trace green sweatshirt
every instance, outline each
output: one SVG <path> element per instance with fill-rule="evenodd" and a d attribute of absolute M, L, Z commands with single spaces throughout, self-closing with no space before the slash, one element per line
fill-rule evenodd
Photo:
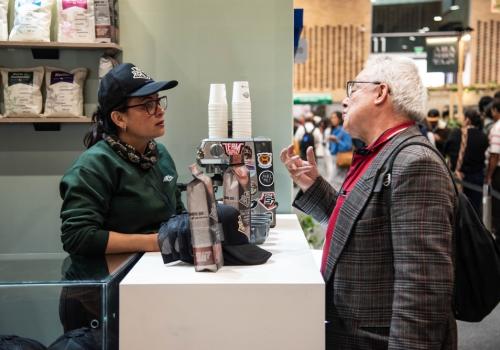
<path fill-rule="evenodd" d="M 105 253 L 110 231 L 125 233 L 148 233 L 157 232 L 161 223 L 184 209 L 176 184 L 178 175 L 173 160 L 164 146 L 158 143 L 159 160 L 152 169 L 145 171 L 121 158 L 105 141 L 100 141 L 82 154 L 65 174 L 60 182 L 60 194 L 63 200 L 60 216 L 62 220 L 61 235 L 64 250 L 72 254 L 93 255 Z"/>

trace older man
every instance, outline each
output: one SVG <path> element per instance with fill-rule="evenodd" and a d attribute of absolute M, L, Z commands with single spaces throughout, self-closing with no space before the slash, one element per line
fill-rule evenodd
<path fill-rule="evenodd" d="M 453 277 L 452 246 L 453 208 L 456 200 L 451 180 L 444 164 L 432 150 L 419 145 L 409 145 L 396 156 L 393 166 L 391 181 L 380 181 L 379 171 L 393 150 L 398 146 L 416 141 L 427 143 L 415 123 L 425 117 L 426 92 L 419 76 L 417 68 L 410 59 L 391 56 L 378 56 L 370 60 L 355 80 L 347 83 L 347 96 L 343 102 L 344 127 L 351 135 L 364 141 L 368 146 L 356 152 L 342 189 L 337 193 L 318 173 L 313 152 L 309 148 L 306 161 L 293 155 L 293 146 L 281 151 L 281 158 L 300 190 L 293 205 L 327 226 L 321 269 L 326 282 L 326 349 L 456 349 L 456 325 L 452 310 Z"/>

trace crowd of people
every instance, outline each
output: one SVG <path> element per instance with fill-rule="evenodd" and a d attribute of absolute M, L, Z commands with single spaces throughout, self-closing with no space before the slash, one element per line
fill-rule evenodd
<path fill-rule="evenodd" d="M 448 160 L 448 165 L 455 175 L 464 193 L 470 200 L 478 215 L 482 218 L 483 212 L 484 183 L 490 185 L 493 190 L 492 203 L 492 231 L 500 232 L 499 216 L 500 212 L 500 204 L 496 194 L 500 189 L 500 163 L 498 157 L 500 150 L 500 90 L 493 96 L 484 96 L 480 98 L 477 108 L 469 108 L 464 111 L 463 124 L 449 117 L 449 109 L 441 112 L 437 109 L 429 109 L 426 117 L 417 123 L 420 131 L 439 151 Z M 303 116 L 294 119 L 294 141 L 295 153 L 300 155 L 302 159 L 306 160 L 306 150 L 309 146 L 313 147 L 320 175 L 326 180 L 337 190 L 341 188 L 351 162 L 338 162 L 338 153 L 349 153 L 351 157 L 354 150 L 364 146 L 363 141 L 351 137 L 343 127 L 342 111 L 333 111 L 329 118 L 314 116 L 313 112 L 308 112 Z"/>

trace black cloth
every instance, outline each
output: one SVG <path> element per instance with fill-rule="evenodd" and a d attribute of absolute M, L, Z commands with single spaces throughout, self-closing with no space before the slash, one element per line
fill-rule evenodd
<path fill-rule="evenodd" d="M 75 329 L 66 333 L 61 336 L 50 345 L 47 349 L 50 350 L 100 350 L 102 341 L 101 340 L 102 334 L 100 330 L 92 329 L 86 327 L 82 327 L 84 328 Z"/>
<path fill-rule="evenodd" d="M 44 345 L 35 340 L 27 338 L 20 337 L 15 335 L 0 335 L 0 349 L 3 350 L 43 350 L 48 349 Z"/>
<path fill-rule="evenodd" d="M 462 172 L 465 174 L 476 174 L 484 171 L 485 164 L 485 153 L 488 147 L 488 139 L 486 135 L 480 129 L 476 128 L 468 128 L 467 144 L 465 150 L 462 166 L 460 170 Z M 461 134 L 460 139 L 461 141 Z"/>
<path fill-rule="evenodd" d="M 467 197 L 476 211 L 478 217 L 482 218 L 482 201 L 483 195 L 482 191 L 477 191 L 474 189 L 466 187 L 468 186 L 463 186 L 463 192 Z M 466 183 L 478 186 L 482 186 L 484 182 L 484 171 L 470 174 L 465 172 L 463 180 Z"/>
<path fill-rule="evenodd" d="M 448 138 L 444 144 L 442 155 L 450 157 L 450 170 L 455 171 L 456 164 L 458 159 L 459 149 L 460 151 L 461 133 L 461 128 L 454 128 L 450 133 Z"/>
<path fill-rule="evenodd" d="M 500 200 L 492 196 L 492 230 L 496 235 L 500 246 Z M 500 166 L 497 166 L 494 172 L 492 177 L 491 184 L 492 188 L 498 192 L 500 192 Z"/>

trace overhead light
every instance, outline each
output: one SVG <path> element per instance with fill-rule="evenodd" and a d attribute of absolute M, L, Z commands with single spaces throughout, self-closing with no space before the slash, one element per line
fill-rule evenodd
<path fill-rule="evenodd" d="M 464 41 L 468 41 L 467 42 L 471 40 L 471 36 L 468 32 L 466 35 L 465 33 L 462 37 L 462 40 Z"/>
<path fill-rule="evenodd" d="M 426 32 L 430 31 L 430 28 L 426 26 L 427 27 L 423 27 L 422 29 L 425 33 Z"/>
<path fill-rule="evenodd" d="M 413 36 L 410 36 L 409 39 L 410 41 L 414 41 L 417 39 Z"/>
<path fill-rule="evenodd" d="M 451 7 L 450 5 L 450 10 L 452 11 L 459 10 L 460 8 L 460 6 L 458 5 L 452 5 Z"/>
<path fill-rule="evenodd" d="M 434 16 L 434 21 L 436 21 L 437 22 L 442 21 L 443 18 L 440 16 Z"/>

